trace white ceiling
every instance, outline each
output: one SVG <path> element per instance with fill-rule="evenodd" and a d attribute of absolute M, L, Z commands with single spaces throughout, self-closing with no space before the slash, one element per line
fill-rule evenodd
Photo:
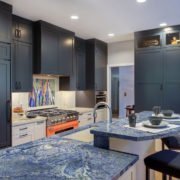
<path fill-rule="evenodd" d="M 127 40 L 133 39 L 133 32 L 146 29 L 157 28 L 161 22 L 166 22 L 170 25 L 180 24 L 180 0 L 149 0 L 145 3 L 140 4 L 135 1 L 137 0 L 2 0 L 13 5 L 14 6 L 13 13 L 20 16 L 36 21 L 37 20 L 43 20 L 67 29 L 74 31 L 78 36 L 86 39 L 91 38 L 97 38 L 103 40 L 107 42 L 111 42 Z M 79 16 L 79 20 L 73 22 L 69 17 L 74 14 Z M 115 37 L 111 38 L 106 35 L 111 32 L 115 33 Z"/>

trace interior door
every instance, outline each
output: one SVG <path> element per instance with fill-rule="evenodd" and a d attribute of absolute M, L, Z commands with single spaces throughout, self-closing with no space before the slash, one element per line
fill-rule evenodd
<path fill-rule="evenodd" d="M 10 62 L 2 60 L 0 60 L 0 86 L 1 84 L 0 93 L 0 148 L 2 147 L 9 146 L 11 143 L 10 131 L 11 127 L 11 118 L 10 111 L 11 113 L 10 104 L 11 100 L 10 99 Z"/>

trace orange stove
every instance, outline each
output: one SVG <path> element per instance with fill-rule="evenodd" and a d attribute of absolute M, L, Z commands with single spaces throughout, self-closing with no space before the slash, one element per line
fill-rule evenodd
<path fill-rule="evenodd" d="M 69 130 L 73 129 L 78 128 L 79 123 L 78 120 L 79 114 L 77 111 L 65 110 L 59 109 L 56 107 L 54 108 L 48 108 L 44 109 L 36 110 L 31 111 L 30 113 L 34 115 L 46 117 L 47 118 L 46 125 L 46 134 L 48 137 L 55 134 Z"/>
<path fill-rule="evenodd" d="M 59 124 L 48 126 L 47 125 L 46 132 L 47 137 L 51 136 L 58 133 L 73 129 L 78 128 L 79 123 L 78 120 L 73 120 L 73 121 L 61 123 Z"/>

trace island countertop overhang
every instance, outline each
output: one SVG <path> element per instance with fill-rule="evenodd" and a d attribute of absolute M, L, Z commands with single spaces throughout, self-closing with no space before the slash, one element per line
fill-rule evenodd
<path fill-rule="evenodd" d="M 176 128 L 161 132 L 157 133 L 152 133 L 138 130 L 126 127 L 123 126 L 128 124 L 128 120 L 126 119 L 116 119 L 112 121 L 114 122 L 108 126 L 107 125 L 106 121 L 103 122 L 98 124 L 98 127 L 93 129 L 90 131 L 95 137 L 100 136 L 98 137 L 109 138 L 117 138 L 126 140 L 137 141 L 144 141 L 148 140 L 159 139 L 171 136 L 176 135 L 179 133 L 180 133 L 180 126 Z M 152 112 L 147 111 L 149 112 L 143 112 L 138 114 L 138 122 L 140 122 L 146 119 L 148 119 L 146 118 L 152 114 Z"/>

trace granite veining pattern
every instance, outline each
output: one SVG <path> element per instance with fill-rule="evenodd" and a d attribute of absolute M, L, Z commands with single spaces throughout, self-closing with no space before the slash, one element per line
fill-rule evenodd
<path fill-rule="evenodd" d="M 99 127 L 92 129 L 91 132 L 92 134 L 101 136 L 118 138 L 123 139 L 137 141 L 142 141 L 146 140 L 159 139 L 165 137 L 174 136 L 172 135 L 177 135 L 177 133 L 180 133 L 180 126 L 174 129 L 172 129 L 165 131 L 157 133 L 156 134 L 138 130 L 130 128 L 122 127 L 127 124 L 128 124 L 128 120 L 126 119 L 116 119 L 118 120 L 113 120 L 113 123 L 109 126 L 107 126 L 107 122 L 105 121 L 99 125 Z M 147 117 L 151 116 L 152 112 L 146 111 L 142 112 L 137 115 L 137 123 L 140 122 L 147 120 Z M 180 125 L 180 124 L 176 123 L 173 123 L 179 125 Z"/>
<path fill-rule="evenodd" d="M 121 153 L 113 151 L 109 151 L 93 147 L 92 145 L 78 141 L 62 138 L 58 136 L 54 136 L 52 137 L 37 141 L 18 146 L 12 148 L 8 148 L 4 150 L 0 150 L 0 179 L 25 180 L 23 179 L 32 180 L 50 180 L 61 179 L 59 180 L 71 179 L 94 180 L 101 179 L 105 180 L 116 179 L 121 175 L 138 160 L 138 156 L 124 153 Z"/>

